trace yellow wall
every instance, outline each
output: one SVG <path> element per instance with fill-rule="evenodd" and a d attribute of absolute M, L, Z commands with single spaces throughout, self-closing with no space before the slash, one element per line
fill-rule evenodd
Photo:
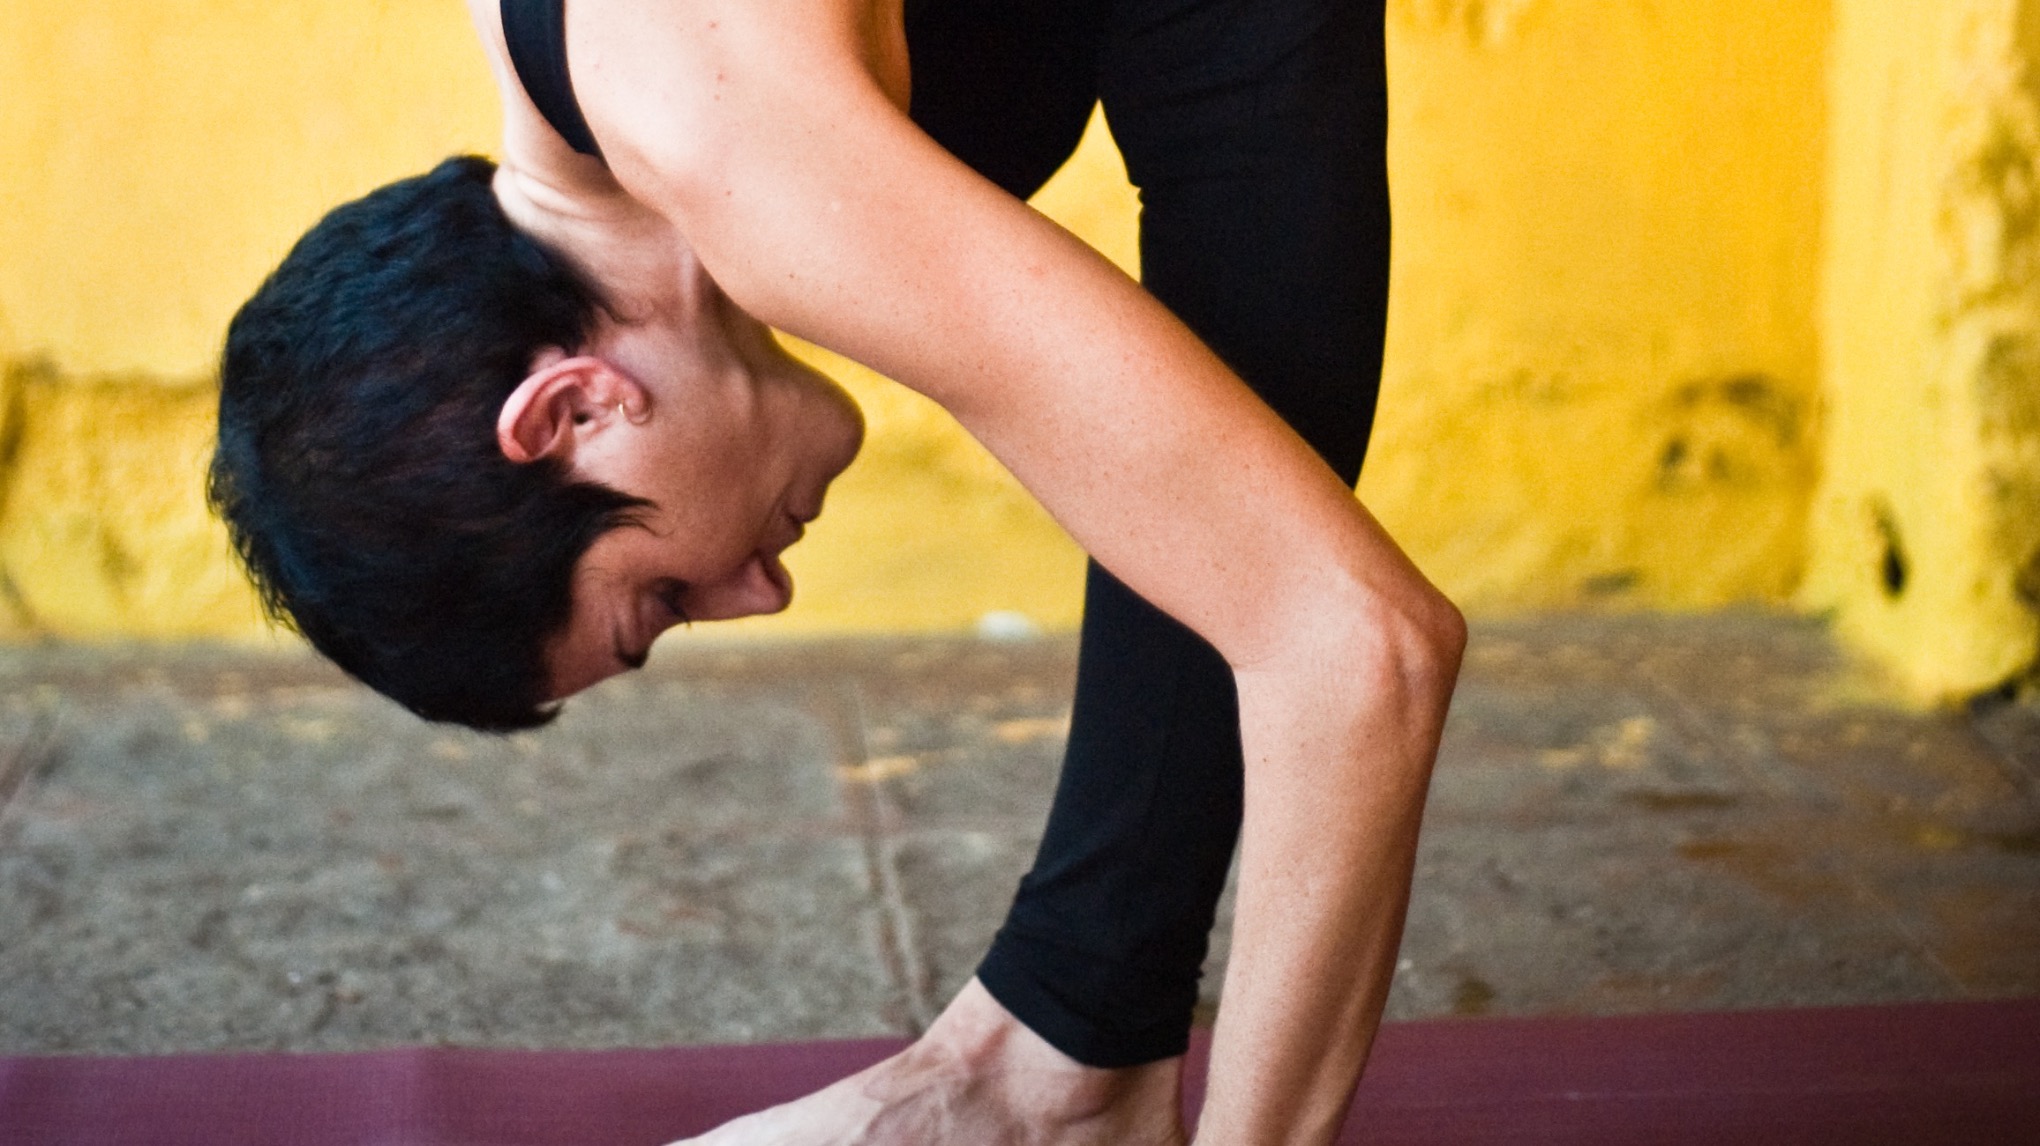
<path fill-rule="evenodd" d="M 1587 604 L 1686 606 L 1782 598 L 1803 564 L 1803 513 L 1816 470 L 1817 342 L 1812 315 L 1818 272 L 1825 4 L 1798 0 L 1667 5 L 1589 0 L 1391 0 L 1392 160 L 1397 210 L 1391 332 L 1381 424 L 1362 483 L 1363 496 L 1434 577 L 1474 609 Z"/>
<path fill-rule="evenodd" d="M 0 636 L 256 636 L 264 631 L 199 495 L 212 361 L 228 316 L 301 231 L 330 206 L 455 151 L 491 151 L 497 134 L 494 92 L 460 4 L 409 0 L 13 0 L 0 27 Z M 957 628 L 993 611 L 1020 612 L 1049 627 L 1075 623 L 1082 557 L 1056 527 L 938 408 L 861 370 L 836 364 L 871 416 L 872 443 L 832 496 L 827 521 L 790 558 L 802 590 L 794 612 L 747 625 L 761 631 Z M 1118 258 L 1133 258 L 1133 205 L 1108 140 L 1090 139 L 1067 178 L 1043 193 L 1044 206 Z"/>
<path fill-rule="evenodd" d="M 2036 413 L 2023 296 L 2032 225 L 2025 161 L 2031 116 L 2015 65 L 2035 44 L 2033 0 L 1726 0 L 1704 5 L 1612 0 L 1389 0 L 1397 251 L 1383 414 L 1361 493 L 1434 576 L 1477 611 L 1578 604 L 1648 607 L 1793 600 L 1837 612 L 1844 630 L 1933 687 L 1970 687 L 2033 660 L 2033 614 L 2012 589 L 2030 556 Z M 0 549 L 0 635 L 249 634 L 257 628 L 197 498 L 210 362 L 227 315 L 302 228 L 331 204 L 453 152 L 493 147 L 494 100 L 460 6 L 450 0 L 14 0 L 0 28 L 0 364 Z M 791 555 L 802 590 L 795 610 L 749 631 L 955 628 L 998 609 L 1065 626 L 1078 611 L 1079 555 L 1006 476 L 931 405 L 850 367 L 874 433 L 812 537 Z M 1108 140 L 1099 132 L 1038 205 L 1131 265 L 1134 204 Z M 1904 534 L 1916 585 L 1894 603 L 1863 573 L 1881 560 L 1862 508 L 1875 502 Z M 1942 232 L 2002 231 L 1996 272 L 1947 269 L 1970 246 Z M 1981 308 L 1935 301 L 1978 275 L 2001 286 Z M 1947 430 L 1901 438 L 1889 429 L 1924 418 Z M 2001 191 L 1959 192 L 1964 171 Z M 1927 65 L 1908 55 L 1927 41 L 1942 45 Z"/>
<path fill-rule="evenodd" d="M 300 231 L 328 206 L 453 149 L 485 147 L 495 132 L 487 75 L 456 5 L 360 0 L 151 0 L 11 0 L 0 24 L 0 356 L 0 410 L 8 411 L 0 441 L 0 634 L 81 636 L 261 633 L 248 592 L 227 562 L 224 537 L 203 511 L 197 478 L 210 434 L 208 380 L 225 319 Z"/>
<path fill-rule="evenodd" d="M 34 365 L 13 367 L 0 376 L 0 453 L 6 480 L 0 487 L 0 636 L 48 634 L 83 637 L 220 635 L 260 632 L 258 613 L 237 568 L 223 557 L 224 538 L 203 515 L 198 495 L 214 412 L 214 393 L 208 385 L 168 385 L 140 375 L 66 378 Z"/>
<path fill-rule="evenodd" d="M 2040 57 L 2040 4 L 2032 0 L 1840 0 L 1832 82 L 1835 126 L 1826 307 L 1827 474 L 1818 498 L 1813 537 L 1816 559 L 1803 594 L 1808 604 L 1835 611 L 1845 634 L 1892 665 L 1923 695 L 1985 689 L 2033 664 L 2040 641 L 2040 255 L 2040 126 L 2031 61 Z"/>
<path fill-rule="evenodd" d="M 0 39 L 0 305 L 19 352 L 45 352 L 69 375 L 140 373 L 158 377 L 195 377 L 209 370 L 225 318 L 306 225 L 332 204 L 432 162 L 451 149 L 486 149 L 494 140 L 496 111 L 485 68 L 458 3 L 445 0 L 9 0 Z"/>

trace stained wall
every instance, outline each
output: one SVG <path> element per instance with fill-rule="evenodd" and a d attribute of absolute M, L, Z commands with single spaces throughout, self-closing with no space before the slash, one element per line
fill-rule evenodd
<path fill-rule="evenodd" d="M 1892 667 L 1923 697 L 1978 692 L 2031 668 L 2040 647 L 2040 126 L 2033 61 L 2040 56 L 2040 5 L 2028 0 L 1840 0 L 1830 85 L 1833 119 L 1824 309 L 1825 475 L 1814 506 L 1810 572 L 1799 599 L 1833 614 L 1845 636 Z"/>
<path fill-rule="evenodd" d="M 2034 4 L 2013 0 L 1734 0 L 1694 6 L 1643 0 L 1388 0 L 1397 247 L 1383 413 L 1361 494 L 1436 579 L 1477 613 L 1548 607 L 1683 608 L 1752 601 L 1818 610 L 1928 693 L 1979 688 L 2032 663 L 2037 350 L 2031 344 Z M 460 5 L 358 0 L 16 0 L 0 31 L 0 583 L 0 636 L 248 636 L 263 631 L 198 497 L 213 355 L 228 314 L 325 207 L 454 152 L 494 146 L 494 100 Z M 1080 557 L 1064 536 L 939 409 L 819 353 L 842 372 L 871 415 L 871 443 L 791 562 L 802 589 L 794 611 L 735 631 L 810 632 L 962 628 L 995 611 L 1063 627 L 1078 613 Z M 1136 201 L 1106 137 L 1098 133 L 1037 204 L 1131 267 Z M 1892 553 L 1904 568 L 1902 592 L 1888 589 Z"/>
<path fill-rule="evenodd" d="M 1814 309 L 1819 278 L 1826 4 L 1810 2 L 1667 4 L 1635 0 L 1392 0 L 1392 168 L 1397 194 L 1391 339 L 1381 428 L 1362 492 L 1432 575 L 1475 610 L 1584 605 L 1683 607 L 1784 599 L 1806 563 L 1804 517 L 1818 466 L 1819 371 Z"/>

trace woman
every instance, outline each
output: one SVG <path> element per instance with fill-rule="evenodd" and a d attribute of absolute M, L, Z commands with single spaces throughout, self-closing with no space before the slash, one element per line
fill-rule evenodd
<path fill-rule="evenodd" d="M 425 714 L 502 727 L 544 719 L 543 703 L 636 665 L 666 625 L 784 608 L 792 589 L 780 561 L 858 445 L 859 421 L 838 391 L 779 352 L 764 323 L 858 359 L 941 403 L 1025 484 L 1093 557 L 1069 757 L 1037 862 L 977 978 L 909 1051 L 815 1096 L 721 1129 L 707 1142 L 1180 1142 L 1176 1083 L 1206 937 L 1236 835 L 1242 838 L 1239 905 L 1199 1142 L 1326 1142 L 1336 1131 L 1379 1019 L 1400 934 L 1424 793 L 1464 639 L 1463 623 L 1351 495 L 1372 414 L 1386 292 L 1385 88 L 1379 0 L 563 0 L 469 0 L 506 107 L 504 157 L 491 187 L 513 235 L 496 259 L 422 255 L 404 290 L 447 291 L 465 261 L 548 285 L 568 316 L 483 291 L 443 305 L 397 304 L 388 269 L 475 221 L 472 207 L 435 208 L 488 171 L 472 165 L 370 197 L 380 223 L 320 225 L 243 313 L 229 342 L 215 493 L 270 600 L 343 665 Z M 1100 99 L 1143 199 L 1143 289 L 1021 202 L 1066 158 Z M 357 381 L 496 354 L 516 350 L 459 413 L 415 386 Z M 380 485 L 439 489 L 453 470 L 494 473 L 475 510 L 424 510 Z M 435 441 L 496 452 L 457 466 L 438 444 L 405 464 L 359 460 L 390 441 Z M 340 437 L 320 427 L 409 402 L 417 409 Z M 363 249 L 365 286 L 339 287 L 325 267 Z M 279 325 L 346 312 L 345 338 Z M 406 561 L 409 589 L 354 590 Z M 551 475 L 550 493 L 497 497 L 532 474 Z M 512 338 L 474 315 L 532 313 Z M 543 641 L 503 637 L 535 616 Z M 492 415 L 486 442 L 459 428 Z M 312 511 L 311 488 L 345 489 Z M 331 519 L 359 517 L 344 545 Z"/>

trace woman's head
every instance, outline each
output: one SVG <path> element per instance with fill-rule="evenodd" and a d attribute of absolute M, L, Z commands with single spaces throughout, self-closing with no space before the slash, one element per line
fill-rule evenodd
<path fill-rule="evenodd" d="M 335 210 L 306 235 L 232 322 L 223 358 L 219 434 L 208 490 L 268 607 L 349 672 L 423 716 L 497 731 L 545 723 L 553 699 L 597 677 L 559 672 L 562 647 L 582 647 L 588 603 L 622 535 L 658 531 L 668 557 L 690 539 L 674 530 L 699 519 L 701 494 L 655 472 L 654 445 L 672 465 L 689 390 L 655 372 L 682 364 L 690 335 L 673 319 L 618 325 L 574 268 L 511 225 L 493 194 L 488 160 L 457 158 Z M 777 451 L 841 452 L 844 399 L 817 396 L 827 384 L 806 376 L 760 393 L 807 393 L 804 404 L 775 399 L 758 408 L 835 425 L 802 433 L 775 424 Z M 577 449 L 527 448 L 516 439 L 548 416 L 565 415 Z M 796 465 L 772 462 L 773 478 L 826 485 L 849 456 Z M 607 389 L 634 389 L 623 413 L 580 421 L 576 404 L 602 398 Z M 751 514 L 762 493 L 731 507 Z"/>
<path fill-rule="evenodd" d="M 655 636 L 674 623 L 778 612 L 790 602 L 793 585 L 779 557 L 820 513 L 827 487 L 854 456 L 862 437 L 862 418 L 840 388 L 783 352 L 768 330 L 733 305 L 705 280 L 692 305 L 669 306 L 626 324 L 601 318 L 578 354 L 546 349 L 503 406 L 497 424 L 499 447 L 512 460 L 556 464 L 575 477 L 642 498 L 645 508 L 628 527 L 606 533 L 591 543 L 574 570 L 571 614 L 547 645 L 551 692 L 560 697 L 642 663 Z"/>

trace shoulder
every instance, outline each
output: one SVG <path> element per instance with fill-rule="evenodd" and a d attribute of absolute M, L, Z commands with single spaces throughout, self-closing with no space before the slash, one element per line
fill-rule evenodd
<path fill-rule="evenodd" d="M 827 113 L 875 89 L 903 115 L 909 86 L 902 0 L 568 0 L 564 5 L 567 62 L 575 100 L 610 162 L 675 179 L 716 169 L 734 141 L 784 130 L 790 109 Z M 589 191 L 615 191 L 614 172 L 565 145 L 532 102 L 510 61 L 499 0 L 465 0 L 503 101 L 505 163 L 559 186 L 586 184 Z"/>
<path fill-rule="evenodd" d="M 772 131 L 790 107 L 824 108 L 875 83 L 885 89 L 896 71 L 899 104 L 905 101 L 905 57 L 899 0 L 572 0 L 566 12 L 571 77 L 583 112 L 604 149 L 637 154 L 649 166 L 671 172 L 714 166 L 716 151 L 734 135 Z"/>
<path fill-rule="evenodd" d="M 503 116 L 502 167 L 554 188 L 583 195 L 606 196 L 617 193 L 617 185 L 600 160 L 579 154 L 558 135 L 529 97 L 511 62 L 502 21 L 500 0 L 465 0 L 500 97 Z"/>

